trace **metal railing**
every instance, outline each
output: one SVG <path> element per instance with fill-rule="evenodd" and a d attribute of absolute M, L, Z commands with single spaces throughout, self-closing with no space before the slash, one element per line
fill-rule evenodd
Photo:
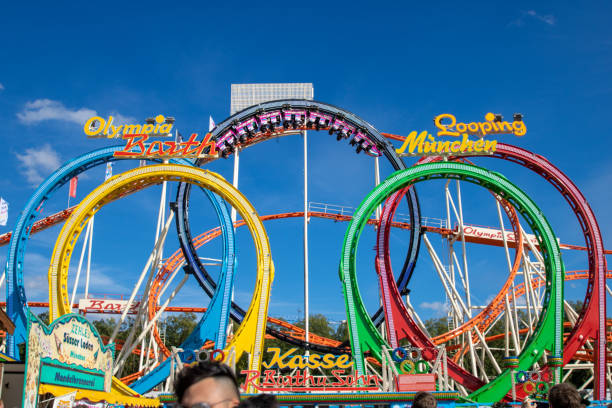
<path fill-rule="evenodd" d="M 326 203 L 314 202 L 309 202 L 308 207 L 308 212 L 320 212 L 328 214 L 351 216 L 355 213 L 356 208 L 349 206 L 345 206 Z M 443 219 L 430 217 L 421 217 L 421 225 L 430 227 L 443 228 L 447 228 L 447 221 Z M 410 216 L 406 214 L 396 213 L 394 216 L 394 221 L 399 222 L 410 223 Z M 375 219 L 377 215 L 372 214 L 371 218 Z"/>

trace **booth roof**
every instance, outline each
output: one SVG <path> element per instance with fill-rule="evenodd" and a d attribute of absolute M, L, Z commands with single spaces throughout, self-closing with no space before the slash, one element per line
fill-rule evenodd
<path fill-rule="evenodd" d="M 155 399 L 139 397 L 134 397 L 99 391 L 77 389 L 76 400 L 87 399 L 93 402 L 103 401 L 115 404 L 126 406 L 151 407 L 160 407 L 160 401 L 156 397 Z M 55 396 L 61 396 L 75 391 L 75 389 L 67 387 L 45 384 L 41 384 L 39 390 L 40 394 L 50 393 Z"/>

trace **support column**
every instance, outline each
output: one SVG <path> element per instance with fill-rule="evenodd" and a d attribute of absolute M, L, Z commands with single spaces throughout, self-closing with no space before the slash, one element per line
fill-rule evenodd
<path fill-rule="evenodd" d="M 304 170 L 304 209 L 303 230 L 304 234 L 303 241 L 304 263 L 304 306 L 305 328 L 305 341 L 309 342 L 309 284 L 308 253 L 308 182 L 307 147 L 307 132 L 302 130 L 303 140 Z M 307 347 L 306 351 L 306 355 L 309 355 L 309 351 Z"/>

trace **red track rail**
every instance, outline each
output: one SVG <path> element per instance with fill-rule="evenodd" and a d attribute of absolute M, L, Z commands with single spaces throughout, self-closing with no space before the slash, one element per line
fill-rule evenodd
<path fill-rule="evenodd" d="M 565 342 L 563 359 L 564 365 L 568 363 L 589 338 L 594 338 L 596 355 L 595 364 L 594 398 L 600 400 L 605 399 L 606 391 L 606 341 L 605 334 L 606 312 L 606 298 L 605 291 L 606 265 L 605 253 L 599 227 L 593 212 L 584 196 L 572 181 L 559 169 L 542 156 L 512 145 L 498 143 L 496 152 L 491 156 L 518 164 L 531 170 L 540 175 L 556 188 L 569 204 L 576 216 L 581 227 L 587 248 L 589 263 L 589 275 L 583 309 L 576 324 Z M 385 137 L 403 142 L 404 137 L 384 133 Z M 421 159 L 419 163 L 431 162 L 440 159 L 433 157 Z M 543 373 L 548 375 L 548 369 Z M 492 157 L 487 154 L 483 157 Z"/>

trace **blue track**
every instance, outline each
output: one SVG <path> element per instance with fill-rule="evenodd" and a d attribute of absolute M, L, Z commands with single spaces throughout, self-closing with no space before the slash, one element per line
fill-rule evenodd
<path fill-rule="evenodd" d="M 124 146 L 112 146 L 87 153 L 68 161 L 41 184 L 30 198 L 19 218 L 10 241 L 8 259 L 5 271 L 7 286 L 7 312 L 16 326 L 14 334 L 7 337 L 7 355 L 19 360 L 18 344 L 27 341 L 27 317 L 28 313 L 27 300 L 23 283 L 23 261 L 31 227 L 42 210 L 44 204 L 49 197 L 72 178 L 92 168 L 108 162 L 118 160 L 112 155 L 115 151 L 122 150 Z M 207 313 L 202 318 L 196 328 L 182 346 L 186 350 L 199 348 L 208 339 L 214 339 L 222 348 L 225 344 L 225 337 L 229 306 L 218 299 L 230 299 L 233 286 L 234 264 L 234 250 L 233 231 L 225 203 L 216 194 L 205 190 L 217 212 L 223 232 L 224 242 L 224 256 L 221 276 L 225 276 L 214 295 Z M 141 379 L 142 383 L 158 383 L 167 377 L 162 368 Z M 190 160 L 173 160 L 174 163 L 193 165 Z"/>
<path fill-rule="evenodd" d="M 228 320 L 233 288 L 235 265 L 235 238 L 230 216 L 225 202 L 217 195 L 207 190 L 202 189 L 209 197 L 215 208 L 223 237 L 223 261 L 222 268 L 219 278 L 220 283 L 212 295 L 212 299 L 204 315 L 194 330 L 181 346 L 184 351 L 178 354 L 182 362 L 189 363 L 195 360 L 194 350 L 199 350 L 206 340 L 214 340 L 216 348 L 221 349 L 225 347 Z M 193 274 L 199 282 L 203 282 L 204 267 L 194 255 L 195 251 L 191 240 L 184 239 L 187 234 L 182 223 L 176 223 L 183 253 L 187 264 L 184 269 L 186 273 Z M 151 372 L 130 385 L 133 390 L 141 394 L 147 392 L 164 380 L 170 375 L 171 367 L 171 359 L 167 358 Z M 185 190 L 189 184 L 181 182 L 177 196 L 177 202 L 181 202 L 186 199 Z M 175 210 L 180 212 L 188 207 L 179 205 Z M 186 250 L 185 245 L 190 246 L 192 250 Z"/>

